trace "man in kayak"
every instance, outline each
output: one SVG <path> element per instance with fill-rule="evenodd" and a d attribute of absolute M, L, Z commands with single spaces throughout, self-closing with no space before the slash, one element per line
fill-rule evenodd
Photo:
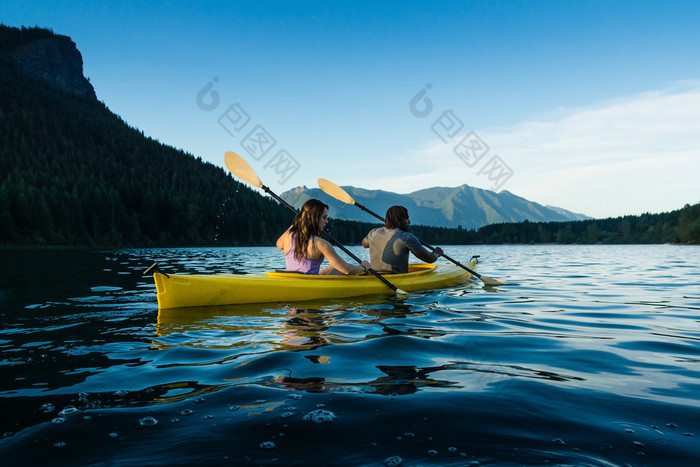
<path fill-rule="evenodd" d="M 359 265 L 354 265 L 346 262 L 338 255 L 331 244 L 326 240 L 320 237 L 321 232 L 328 222 L 328 205 L 317 199 L 310 199 L 303 204 L 301 211 L 295 217 L 292 225 L 279 238 L 276 243 L 277 248 L 284 252 L 287 271 L 294 271 L 306 274 L 357 274 L 365 272 L 370 268 L 370 262 L 364 261 Z M 320 267 L 325 258 L 331 265 L 321 270 Z"/>
<path fill-rule="evenodd" d="M 410 222 L 407 209 L 402 206 L 392 206 L 387 210 L 385 218 L 385 226 L 371 230 L 362 241 L 363 246 L 370 249 L 370 256 L 372 268 L 379 272 L 392 273 L 408 273 L 408 263 L 409 251 L 424 262 L 433 263 L 443 254 L 443 250 L 439 247 L 430 252 L 422 246 L 419 239 L 409 232 Z"/>

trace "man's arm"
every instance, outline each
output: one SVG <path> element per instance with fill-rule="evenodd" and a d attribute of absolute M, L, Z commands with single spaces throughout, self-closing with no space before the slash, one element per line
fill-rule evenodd
<path fill-rule="evenodd" d="M 370 246 L 370 238 L 376 229 L 372 229 L 363 239 L 361 243 L 364 248 L 369 248 Z"/>
<path fill-rule="evenodd" d="M 409 234 L 412 238 L 406 242 L 412 253 L 421 260 L 428 263 L 434 263 L 444 253 L 442 249 L 438 247 L 433 250 L 432 252 L 423 247 L 417 237 L 416 238 L 413 234 Z"/>

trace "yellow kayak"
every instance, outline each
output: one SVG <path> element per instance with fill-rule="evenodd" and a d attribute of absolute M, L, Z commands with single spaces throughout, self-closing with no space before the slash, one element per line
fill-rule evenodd
<path fill-rule="evenodd" d="M 256 303 L 283 302 L 293 302 L 319 299 L 351 297 L 365 295 L 394 293 L 383 282 L 371 275 L 330 276 L 326 275 L 306 275 L 295 272 L 267 272 L 263 275 L 177 275 L 154 272 L 159 309 Z M 387 279 L 400 289 L 409 292 L 454 286 L 471 278 L 471 273 L 455 265 L 410 264 L 408 273 L 386 275 Z M 476 260 L 465 265 L 472 270 L 476 270 Z"/>

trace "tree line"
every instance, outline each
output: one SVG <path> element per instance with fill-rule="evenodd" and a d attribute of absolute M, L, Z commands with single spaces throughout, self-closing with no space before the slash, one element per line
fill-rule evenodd
<path fill-rule="evenodd" d="M 66 93 L 25 75 L 2 59 L 2 54 L 11 52 L 16 45 L 52 35 L 50 31 L 34 28 L 21 30 L 0 25 L 0 246 L 43 245 L 133 247 L 272 245 L 281 232 L 290 225 L 293 214 L 270 198 L 263 196 L 237 181 L 221 168 L 147 137 L 140 131 L 128 125 L 99 101 Z M 688 206 L 675 212 L 608 219 L 551 223 L 528 222 L 490 225 L 474 230 L 412 225 L 412 232 L 431 244 L 568 243 L 700 243 L 700 205 Z M 357 244 L 376 223 L 333 220 L 326 229 L 338 240 L 347 244 Z"/>
<path fill-rule="evenodd" d="M 700 243 L 700 203 L 667 213 L 589 220 L 561 222 L 528 222 L 492 224 L 471 230 L 415 225 L 411 225 L 411 232 L 428 243 L 436 245 L 457 244 L 533 244 L 548 243 L 571 244 L 643 244 L 666 243 Z M 326 229 L 340 241 L 348 243 L 359 243 L 369 230 L 380 225 L 371 223 L 331 220 Z"/>
<path fill-rule="evenodd" d="M 49 38 L 55 35 L 51 30 L 37 27 L 28 27 L 15 28 L 0 24 L 0 53 L 9 52 L 22 45 L 40 40 Z"/>

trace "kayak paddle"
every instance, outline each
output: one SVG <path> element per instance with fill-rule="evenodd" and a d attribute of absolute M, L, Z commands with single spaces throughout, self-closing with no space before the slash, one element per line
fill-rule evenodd
<path fill-rule="evenodd" d="M 249 184 L 262 189 L 280 203 L 291 210 L 298 215 L 298 210 L 277 195 L 264 185 L 250 165 L 239 155 L 231 151 L 225 152 L 225 164 L 230 171 L 239 178 Z M 373 269 L 369 267 L 368 271 L 380 280 L 391 289 L 398 294 L 406 294 L 408 293 L 398 288 L 378 273 Z M 361 260 L 336 240 L 327 233 L 322 231 L 322 233 L 328 240 L 347 254 L 356 261 L 361 264 Z"/>
<path fill-rule="evenodd" d="M 355 205 L 356 206 L 385 223 L 385 219 L 354 200 L 347 192 L 337 185 L 325 179 L 319 178 L 318 180 L 318 184 L 322 191 L 338 200 L 347 204 Z M 485 285 L 489 286 L 504 285 L 504 283 L 496 279 L 490 278 L 479 274 L 445 254 L 441 255 L 456 265 L 464 269 L 480 279 Z M 433 251 L 435 248 L 421 240 L 421 244 Z"/>

